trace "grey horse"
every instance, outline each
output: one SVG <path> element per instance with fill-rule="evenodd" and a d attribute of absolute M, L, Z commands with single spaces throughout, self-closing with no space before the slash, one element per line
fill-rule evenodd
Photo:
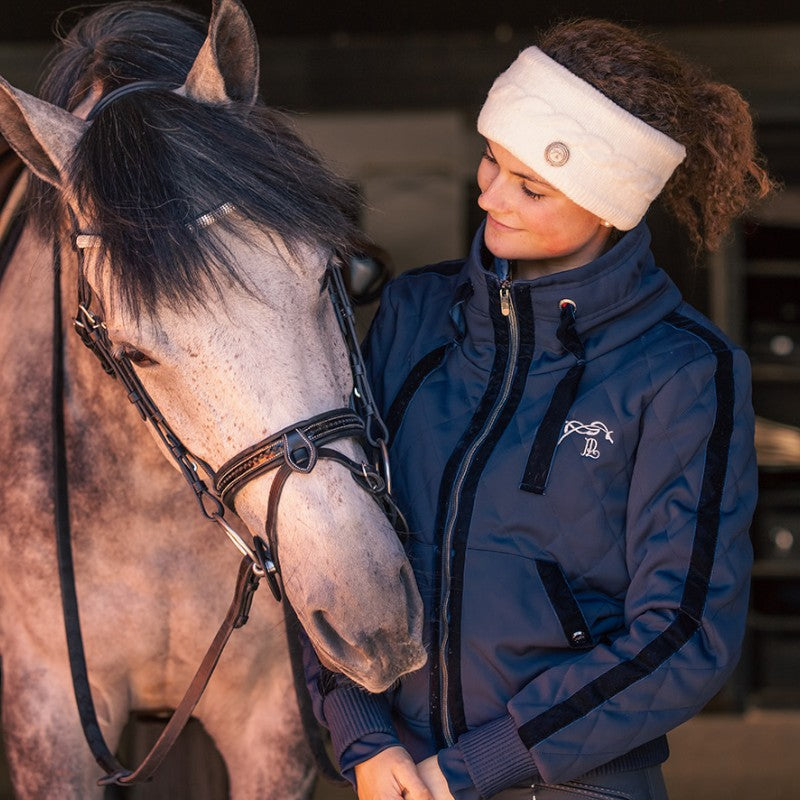
<path fill-rule="evenodd" d="M 116 353 L 130 359 L 141 382 L 188 449 L 214 468 L 274 431 L 347 403 L 353 386 L 347 352 L 321 282 L 332 247 L 341 243 L 342 216 L 329 211 L 340 185 L 274 114 L 257 103 L 258 49 L 250 20 L 238 0 L 216 0 L 205 40 L 199 39 L 175 88 L 137 92 L 109 106 L 90 123 L 86 112 L 112 87 L 92 80 L 68 111 L 0 82 L 0 132 L 52 196 L 50 230 L 58 232 L 61 260 L 59 299 L 66 325 L 75 310 L 76 230 L 83 250 L 85 273 Z M 92 694 L 103 733 L 113 748 L 132 709 L 174 709 L 227 607 L 240 556 L 214 524 L 199 516 L 193 496 L 121 392 L 74 335 L 65 332 L 65 423 L 76 583 Z M 26 224 L 6 267 L 0 288 L 0 632 L 4 737 L 17 797 L 97 799 L 99 772 L 81 733 L 68 667 L 55 557 L 51 381 L 54 287 L 51 244 L 33 224 Z M 373 691 L 381 691 L 423 663 L 420 599 L 396 532 L 375 502 L 338 462 L 321 460 L 310 474 L 288 478 L 276 515 L 283 589 L 323 664 Z M 250 624 L 232 638 L 196 712 L 227 764 L 232 798 L 299 800 L 309 796 L 315 775 L 299 723 L 281 607 L 263 590 L 255 598 Z M 273 472 L 244 485 L 236 498 L 233 528 L 262 535 Z M 166 7 L 134 2 L 103 18 L 110 24 L 126 15 L 134 31 L 174 14 Z M 21 203 L 23 174 L 0 217 L 0 236 Z M 350 438 L 332 445 L 357 462 L 365 459 L 358 443 Z M 199 233 L 194 222 L 220 206 L 228 210 Z"/>

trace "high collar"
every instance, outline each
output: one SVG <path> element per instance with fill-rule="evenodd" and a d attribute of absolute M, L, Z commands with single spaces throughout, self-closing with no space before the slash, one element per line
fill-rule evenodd
<path fill-rule="evenodd" d="M 649 248 L 651 239 L 647 226 L 643 222 L 626 234 L 609 250 L 593 261 L 580 267 L 528 280 L 513 280 L 511 289 L 516 300 L 528 292 L 533 311 L 535 352 L 559 357 L 564 350 L 556 336 L 562 299 L 571 299 L 576 305 L 576 331 L 586 343 L 588 358 L 595 357 L 640 335 L 673 310 L 681 301 L 680 293 L 667 274 L 656 266 Z M 507 264 L 493 257 L 484 246 L 484 222 L 477 232 L 462 271 L 454 303 L 462 301 L 466 335 L 476 345 L 493 340 L 492 309 L 498 307 L 489 297 L 497 297 L 501 286 L 500 274 L 507 274 Z M 465 283 L 471 286 L 471 293 L 465 293 Z"/>

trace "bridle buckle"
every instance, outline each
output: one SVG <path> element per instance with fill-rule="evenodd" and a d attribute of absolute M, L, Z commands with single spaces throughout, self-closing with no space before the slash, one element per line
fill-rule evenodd
<path fill-rule="evenodd" d="M 263 572 L 263 574 L 276 601 L 280 602 L 282 595 L 279 583 L 277 578 L 278 571 L 265 542 L 260 536 L 253 536 L 253 548 L 258 564 Z"/>

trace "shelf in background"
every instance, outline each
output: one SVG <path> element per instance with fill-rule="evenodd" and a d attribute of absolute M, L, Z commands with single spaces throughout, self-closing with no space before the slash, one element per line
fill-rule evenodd
<path fill-rule="evenodd" d="M 745 270 L 748 277 L 781 277 L 796 278 L 800 279 L 800 259 L 749 259 L 745 261 Z"/>
<path fill-rule="evenodd" d="M 751 630 L 758 632 L 795 634 L 800 635 L 800 615 L 796 614 L 772 614 L 761 612 L 751 611 L 748 616 L 748 625 Z"/>
<path fill-rule="evenodd" d="M 796 363 L 753 361 L 751 363 L 753 381 L 770 382 L 783 382 L 790 383 L 800 381 L 800 364 Z"/>
<path fill-rule="evenodd" d="M 800 560 L 756 559 L 751 572 L 753 578 L 800 578 Z"/>

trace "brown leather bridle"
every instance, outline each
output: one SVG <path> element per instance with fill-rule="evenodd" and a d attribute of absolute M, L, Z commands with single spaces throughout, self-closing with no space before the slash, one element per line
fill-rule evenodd
<path fill-rule="evenodd" d="M 60 294 L 60 248 L 54 242 L 54 322 L 53 401 L 57 547 L 62 598 L 73 684 L 84 734 L 95 758 L 107 774 L 98 783 L 128 785 L 148 780 L 159 766 L 190 717 L 233 629 L 246 624 L 252 597 L 261 579 L 266 578 L 275 599 L 280 601 L 277 516 L 280 496 L 290 474 L 309 474 L 321 458 L 335 461 L 348 469 L 356 482 L 374 498 L 400 535 L 408 532 L 406 521 L 391 496 L 386 426 L 375 406 L 355 328 L 354 315 L 342 274 L 342 261 L 334 255 L 327 264 L 322 290 L 327 289 L 348 352 L 353 379 L 352 407 L 334 409 L 290 425 L 235 455 L 215 472 L 203 459 L 188 451 L 143 386 L 127 354 L 115 351 L 102 318 L 92 307 L 93 294 L 86 276 L 84 250 L 94 245 L 97 236 L 80 231 L 73 216 L 73 245 L 78 254 L 77 310 L 72 324 L 83 342 L 94 354 L 107 374 L 119 380 L 144 421 L 149 422 L 191 488 L 203 515 L 220 526 L 242 555 L 233 599 L 221 626 L 185 694 L 153 748 L 134 771 L 123 767 L 107 747 L 97 722 L 88 677 L 79 620 L 70 537 L 63 404 L 63 349 Z M 249 544 L 224 518 L 225 506 L 233 511 L 236 494 L 251 480 L 277 469 L 270 490 L 263 537 L 256 535 Z M 326 445 L 342 439 L 357 439 L 378 455 L 376 465 L 357 461 Z M 118 97 L 136 90 L 175 88 L 155 82 L 146 81 L 121 87 L 103 98 L 87 117 L 90 121 L 99 109 Z M 212 224 L 235 208 L 227 203 L 196 218 L 191 227 L 196 230 Z M 320 742 L 310 742 L 321 771 L 334 781 L 338 776 Z M 306 696 L 297 691 L 307 733 L 313 716 Z M 297 687 L 298 654 L 290 648 Z M 287 602 L 283 606 L 290 626 L 295 618 Z"/>
<path fill-rule="evenodd" d="M 109 375 L 119 380 L 144 421 L 149 422 L 190 486 L 203 515 L 220 526 L 243 556 L 230 609 L 190 686 L 152 750 L 134 771 L 123 767 L 106 747 L 97 723 L 87 677 L 75 595 L 68 524 L 57 525 L 59 540 L 59 567 L 74 687 L 86 738 L 99 764 L 108 773 L 98 783 L 128 785 L 148 780 L 162 762 L 198 702 L 232 630 L 246 623 L 252 597 L 261 579 L 265 577 L 276 600 L 282 599 L 278 555 L 278 505 L 285 483 L 292 473 L 309 474 L 321 458 L 344 465 L 358 484 L 374 498 L 400 535 L 408 531 L 407 523 L 390 494 L 386 426 L 375 407 L 355 329 L 354 318 L 338 258 L 329 260 L 323 285 L 327 289 L 348 350 L 353 378 L 352 408 L 334 409 L 290 425 L 237 454 L 216 470 L 186 448 L 145 389 L 127 355 L 114 350 L 102 318 L 92 308 L 92 292 L 85 275 L 83 251 L 91 234 L 75 233 L 78 254 L 78 304 L 73 327 Z M 224 518 L 225 507 L 234 510 L 235 495 L 249 482 L 276 469 L 269 496 L 263 537 L 254 535 L 250 545 Z M 306 698 L 298 692 L 302 713 L 319 769 L 330 779 L 342 781 L 328 759 L 321 743 L 313 742 L 313 717 Z M 327 445 L 341 439 L 358 439 L 378 454 L 378 465 L 356 461 Z M 295 626 L 293 611 L 285 604 L 288 625 Z M 290 647 L 295 672 L 299 670 L 298 656 Z M 201 470 L 213 486 L 213 491 L 201 476 Z"/>
<path fill-rule="evenodd" d="M 77 310 L 73 326 L 84 343 L 96 356 L 107 373 L 120 381 L 143 419 L 151 424 L 193 491 L 204 516 L 219 524 L 240 552 L 252 561 L 254 572 L 260 577 L 266 577 L 277 600 L 281 597 L 277 576 L 277 508 L 280 494 L 288 476 L 294 472 L 309 474 L 321 457 L 344 465 L 361 486 L 375 497 L 396 528 L 404 529 L 405 521 L 391 498 L 385 424 L 375 407 L 355 329 L 354 317 L 342 275 L 340 259 L 334 257 L 328 261 L 323 287 L 327 288 L 349 355 L 354 384 L 353 408 L 334 409 L 290 425 L 240 452 L 215 471 L 202 459 L 190 452 L 173 430 L 147 392 L 127 355 L 114 350 L 102 318 L 91 308 L 92 292 L 85 273 L 83 250 L 97 238 L 90 234 L 76 233 L 74 239 L 79 256 Z M 251 547 L 224 519 L 225 505 L 233 511 L 236 494 L 250 481 L 276 468 L 278 472 L 271 487 L 265 529 L 266 542 L 258 536 Z M 336 450 L 322 446 L 344 438 L 362 439 L 380 455 L 378 468 L 365 461 L 357 462 Z M 210 220 L 218 219 L 222 211 L 216 210 L 203 216 Z M 215 487 L 212 492 L 200 475 L 200 469 Z"/>

